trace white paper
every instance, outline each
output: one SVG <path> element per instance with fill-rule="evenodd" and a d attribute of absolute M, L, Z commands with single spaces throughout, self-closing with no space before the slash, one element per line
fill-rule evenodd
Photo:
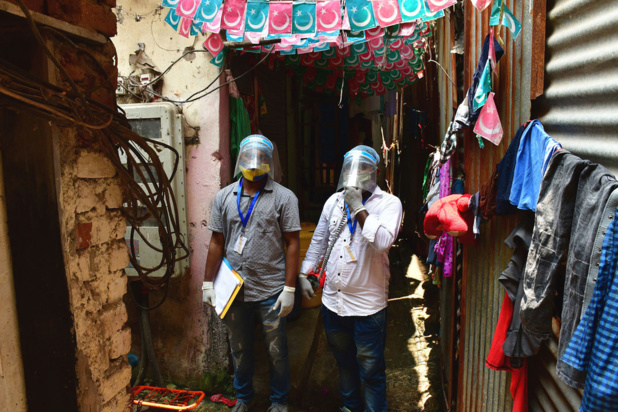
<path fill-rule="evenodd" d="M 213 285 L 215 293 L 216 301 L 215 309 L 218 316 L 220 316 L 238 285 L 242 283 L 233 271 L 227 259 L 223 258 L 223 259 Z"/>

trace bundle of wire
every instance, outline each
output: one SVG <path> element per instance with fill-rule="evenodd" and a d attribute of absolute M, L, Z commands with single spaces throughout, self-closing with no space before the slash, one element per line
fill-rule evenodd
<path fill-rule="evenodd" d="M 170 184 L 177 170 L 179 158 L 178 153 L 173 147 L 141 136 L 132 131 L 125 115 L 85 96 L 48 48 L 28 11 L 22 3 L 22 7 L 37 41 L 71 87 L 67 90 L 34 77 L 4 60 L 0 60 L 0 107 L 17 112 L 26 111 L 50 120 L 58 127 L 75 127 L 88 131 L 94 143 L 98 145 L 117 169 L 118 177 L 127 194 L 122 210 L 127 222 L 131 226 L 130 245 L 137 234 L 151 248 L 161 254 L 157 264 L 147 267 L 140 265 L 136 257 L 136 251 L 131 248 L 130 260 L 144 286 L 150 290 L 165 289 L 165 294 L 159 303 L 146 309 L 153 309 L 163 302 L 167 294 L 169 279 L 174 274 L 175 262 L 187 258 L 189 251 L 180 234 L 177 204 Z M 146 220 L 155 220 L 161 244 L 160 248 L 148 242 L 146 236 L 141 235 L 140 229 Z M 175 155 L 171 175 L 167 175 L 153 145 L 160 149 L 172 151 Z M 149 275 L 162 268 L 166 269 L 163 276 L 155 277 Z M 143 186 L 138 182 L 150 182 Z"/>

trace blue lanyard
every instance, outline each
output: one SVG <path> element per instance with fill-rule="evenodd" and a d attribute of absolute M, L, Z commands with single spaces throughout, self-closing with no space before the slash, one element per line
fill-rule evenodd
<path fill-rule="evenodd" d="M 265 185 L 266 179 L 253 198 L 253 199 L 247 212 L 246 218 L 243 214 L 240 207 L 240 202 L 242 194 L 242 184 L 244 179 L 242 177 L 238 184 L 237 195 L 237 207 L 243 228 L 242 230 L 241 230 L 244 234 L 246 226 L 248 222 L 253 209 L 260 194 Z"/>
<path fill-rule="evenodd" d="M 350 212 L 348 204 L 344 202 L 346 210 L 347 216 L 347 222 L 350 233 L 353 235 L 355 231 L 357 225 L 357 221 L 356 216 L 352 221 Z M 363 206 L 368 200 L 370 196 L 369 196 L 363 200 L 362 202 Z"/>

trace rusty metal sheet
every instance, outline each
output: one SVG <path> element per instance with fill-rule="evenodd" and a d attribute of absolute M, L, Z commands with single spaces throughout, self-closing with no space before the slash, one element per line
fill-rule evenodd
<path fill-rule="evenodd" d="M 457 411 L 511 411 L 512 405 L 509 389 L 510 377 L 508 373 L 491 370 L 484 365 L 490 348 L 505 292 L 496 279 L 506 266 L 512 252 L 502 243 L 516 223 L 516 217 L 495 217 L 483 227 L 478 248 L 466 246 L 464 251 L 463 288 L 464 292 L 463 315 L 463 335 L 460 347 L 461 353 Z M 515 42 L 504 27 L 499 33 L 505 44 L 505 53 L 498 65 L 498 74 L 495 78 L 494 89 L 504 132 L 503 140 L 498 147 L 486 141 L 485 148 L 481 149 L 475 136 L 468 130 L 464 140 L 464 163 L 466 175 L 466 193 L 475 193 L 491 176 L 520 125 L 529 118 L 531 85 L 530 81 L 532 25 L 529 0 L 523 1 L 506 0 L 506 4 L 522 24 L 522 31 Z M 464 90 L 468 89 L 479 57 L 484 39 L 489 32 L 489 9 L 481 13 L 466 1 L 465 12 Z"/>

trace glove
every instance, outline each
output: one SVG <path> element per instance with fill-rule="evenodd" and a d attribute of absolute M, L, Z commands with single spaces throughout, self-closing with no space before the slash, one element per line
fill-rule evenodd
<path fill-rule="evenodd" d="M 316 296 L 310 281 L 307 279 L 307 275 L 301 273 L 299 276 L 298 284 L 299 284 L 301 290 L 301 294 L 307 299 L 311 299 Z"/>
<path fill-rule="evenodd" d="M 208 304 L 213 307 L 216 305 L 216 301 L 215 292 L 213 286 L 213 282 L 203 282 L 202 291 L 203 289 L 203 302 Z"/>
<path fill-rule="evenodd" d="M 280 306 L 280 310 L 278 316 L 279 318 L 287 316 L 291 312 L 293 308 L 294 302 L 294 295 L 295 289 L 294 287 L 284 286 L 283 290 L 279 296 L 275 304 L 272 308 L 273 311 L 278 309 Z"/>
<path fill-rule="evenodd" d="M 355 214 L 365 208 L 364 207 L 362 201 L 362 189 L 355 187 L 346 187 L 345 190 L 344 199 L 350 208 L 350 212 Z"/>

